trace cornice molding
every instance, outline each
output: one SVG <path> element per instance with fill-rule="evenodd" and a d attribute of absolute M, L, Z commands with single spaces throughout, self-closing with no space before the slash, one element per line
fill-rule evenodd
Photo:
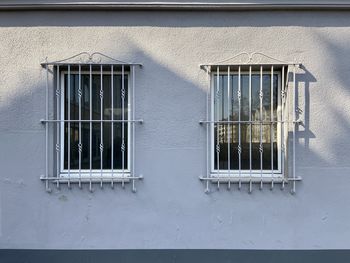
<path fill-rule="evenodd" d="M 27 3 L 12 1 L 14 2 L 0 3 L 0 10 L 26 11 L 27 10 L 189 10 L 216 10 L 220 11 L 233 10 L 350 10 L 350 1 L 342 1 L 338 2 L 332 1 L 310 1 L 300 2 L 284 1 L 260 1 L 247 3 L 245 2 L 164 2 L 166 1 L 160 2 L 79 2 L 75 1 L 65 2 L 57 2 L 43 1 L 39 3 Z"/>

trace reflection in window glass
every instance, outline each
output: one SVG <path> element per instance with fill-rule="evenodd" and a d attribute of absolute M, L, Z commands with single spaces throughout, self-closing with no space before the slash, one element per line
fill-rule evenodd
<path fill-rule="evenodd" d="M 271 105 L 271 73 L 262 74 L 262 90 L 263 94 L 261 112 L 260 109 L 260 73 L 252 73 L 251 78 L 251 91 L 249 91 L 249 74 L 241 74 L 241 105 L 239 110 L 238 91 L 238 74 L 229 75 L 230 87 L 228 91 L 228 78 L 227 74 L 219 75 L 219 93 L 216 97 L 217 87 L 217 75 L 214 75 L 213 87 L 213 91 L 215 95 L 214 104 L 214 119 L 220 121 L 237 121 L 237 123 L 225 124 L 215 124 L 213 135 L 214 145 L 213 149 L 214 163 L 214 169 L 218 169 L 218 162 L 216 148 L 217 142 L 220 146 L 219 161 L 219 170 L 239 170 L 239 156 L 238 152 L 239 140 L 239 131 L 241 136 L 241 170 L 249 170 L 251 165 L 252 170 L 260 170 L 260 160 L 261 160 L 259 148 L 261 142 L 263 149 L 262 159 L 263 165 L 263 170 L 271 170 L 271 150 L 273 155 L 273 169 L 277 170 L 279 166 L 278 159 L 277 134 L 278 125 L 263 124 L 261 129 L 260 124 L 256 123 L 251 125 L 246 121 L 271 121 L 271 112 L 273 112 L 273 120 L 277 121 L 277 115 L 279 84 L 279 74 L 273 74 L 273 105 Z M 230 147 L 230 167 L 228 167 L 228 147 Z M 230 136 L 230 145 L 228 145 L 228 140 Z M 243 122 L 239 125 L 239 119 Z M 250 156 L 250 146 L 251 148 L 251 159 Z"/>

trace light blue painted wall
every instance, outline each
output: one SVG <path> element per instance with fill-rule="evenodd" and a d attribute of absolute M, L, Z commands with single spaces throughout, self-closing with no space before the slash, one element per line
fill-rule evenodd
<path fill-rule="evenodd" d="M 350 127 L 350 65 L 349 61 L 350 23 L 349 12 L 48 12 L 0 13 L 0 248 L 223 248 L 274 249 L 347 248 L 350 241 L 349 177 Z M 204 194 L 204 185 L 197 178 L 205 173 L 205 129 L 197 123 L 205 117 L 206 74 L 199 68 L 199 64 L 225 59 L 242 51 L 251 52 L 260 51 L 280 59 L 302 62 L 305 68 L 297 73 L 301 107 L 305 113 L 306 127 L 298 133 L 297 152 L 297 174 L 304 179 L 297 186 L 297 194 L 293 196 L 287 191 L 259 191 L 257 186 L 250 196 L 246 187 L 239 191 L 222 189 L 218 192 L 213 185 L 211 195 Z M 146 121 L 136 129 L 137 172 L 144 174 L 145 180 L 137 184 L 138 192 L 133 194 L 128 185 L 124 191 L 120 186 L 113 190 L 108 187 L 90 193 L 86 186 L 82 191 L 75 187 L 69 191 L 65 186 L 48 194 L 39 178 L 45 169 L 44 126 L 38 121 L 45 116 L 45 73 L 39 64 L 47 57 L 52 60 L 65 58 L 83 51 L 98 51 L 122 60 L 142 62 L 144 67 L 137 71 L 137 117 Z"/>

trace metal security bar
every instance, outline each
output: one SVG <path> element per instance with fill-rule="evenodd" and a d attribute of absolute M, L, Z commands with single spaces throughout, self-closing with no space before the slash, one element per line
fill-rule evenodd
<path fill-rule="evenodd" d="M 285 188 L 285 183 L 292 182 L 291 193 L 296 193 L 296 182 L 301 180 L 301 177 L 296 175 L 296 135 L 298 128 L 302 121 L 296 117 L 298 113 L 296 79 L 296 71 L 301 64 L 286 62 L 273 58 L 262 53 L 257 52 L 252 54 L 246 53 L 241 53 L 224 61 L 199 66 L 207 72 L 208 79 L 206 120 L 199 120 L 200 125 L 206 125 L 206 160 L 206 175 L 199 178 L 206 182 L 206 193 L 210 191 L 209 182 L 216 183 L 218 190 L 221 183 L 226 183 L 229 190 L 234 183 L 241 189 L 243 183 L 248 184 L 248 193 L 252 192 L 254 183 L 258 184 L 261 191 L 266 183 L 273 189 L 276 183 L 281 184 L 281 189 Z"/>
<path fill-rule="evenodd" d="M 67 184 L 68 188 L 77 183 L 80 189 L 84 183 L 89 185 L 89 190 L 93 192 L 93 184 L 99 184 L 101 188 L 106 184 L 110 184 L 113 189 L 116 182 L 120 183 L 124 189 L 126 183 L 132 182 L 132 191 L 136 192 L 135 180 L 143 179 L 143 175 L 136 175 L 135 156 L 135 124 L 142 124 L 144 120 L 135 118 L 135 80 L 136 68 L 143 66 L 138 63 L 129 63 L 117 60 L 98 52 L 91 54 L 84 52 L 63 60 L 41 63 L 46 72 L 46 90 L 45 119 L 40 120 L 45 126 L 45 174 L 39 178 L 45 182 L 46 191 L 51 192 L 50 182 L 53 182 L 58 189 L 61 184 Z M 50 85 L 50 74 L 51 74 L 55 90 Z M 50 141 L 53 141 L 53 147 L 51 147 Z"/>

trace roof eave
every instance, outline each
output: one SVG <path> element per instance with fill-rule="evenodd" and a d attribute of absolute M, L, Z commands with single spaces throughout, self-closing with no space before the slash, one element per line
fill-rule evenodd
<path fill-rule="evenodd" d="M 18 11 L 33 10 L 190 10 L 224 10 L 222 11 L 231 10 L 350 10 L 350 3 L 348 4 L 327 3 L 323 4 L 311 3 L 307 4 L 293 3 L 282 3 L 278 4 L 272 3 L 193 3 L 173 2 L 169 3 L 155 2 L 107 2 L 103 3 L 95 2 L 76 2 L 72 3 L 38 3 L 28 4 L 18 3 L 0 4 L 0 10 Z"/>

